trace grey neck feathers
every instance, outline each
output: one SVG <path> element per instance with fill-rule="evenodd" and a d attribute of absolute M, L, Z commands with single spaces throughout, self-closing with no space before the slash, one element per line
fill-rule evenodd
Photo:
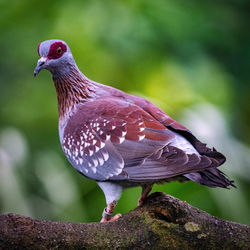
<path fill-rule="evenodd" d="M 72 70 L 77 71 L 80 73 L 81 73 L 76 65 L 76 64 L 72 55 L 69 51 L 68 53 L 65 54 L 60 58 L 54 61 L 55 60 L 50 61 L 49 67 L 48 68 L 52 75 L 53 79 L 53 80 L 57 80 L 59 78 L 64 78 L 68 76 L 71 72 Z"/>

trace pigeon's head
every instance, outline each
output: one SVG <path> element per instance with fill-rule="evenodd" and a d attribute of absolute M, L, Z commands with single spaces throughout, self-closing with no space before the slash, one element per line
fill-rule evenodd
<path fill-rule="evenodd" d="M 75 64 L 72 54 L 69 47 L 68 46 L 64 41 L 60 40 L 47 40 L 43 42 L 41 42 L 38 46 L 38 53 L 40 57 L 40 58 L 37 63 L 37 65 L 34 71 L 34 76 L 37 76 L 39 72 L 43 69 L 46 69 L 50 71 L 54 79 L 55 78 L 62 77 L 67 75 Z"/>

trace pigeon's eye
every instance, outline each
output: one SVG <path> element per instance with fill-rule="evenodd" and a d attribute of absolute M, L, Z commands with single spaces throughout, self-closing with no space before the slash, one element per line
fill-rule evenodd
<path fill-rule="evenodd" d="M 48 54 L 48 59 L 57 59 L 61 57 L 67 50 L 67 48 L 65 44 L 61 42 L 53 42 L 55 43 L 51 44 Z"/>
<path fill-rule="evenodd" d="M 56 52 L 59 56 L 62 52 L 62 49 L 63 48 L 59 47 L 56 49 Z"/>

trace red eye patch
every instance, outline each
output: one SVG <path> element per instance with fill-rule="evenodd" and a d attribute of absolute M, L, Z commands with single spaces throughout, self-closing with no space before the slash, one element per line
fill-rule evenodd
<path fill-rule="evenodd" d="M 40 48 L 41 43 L 39 43 L 38 47 L 37 51 L 38 49 L 38 55 L 40 56 L 39 50 Z"/>
<path fill-rule="evenodd" d="M 61 42 L 53 42 L 55 43 L 51 44 L 48 55 L 48 59 L 57 59 L 61 57 L 67 50 L 67 49 L 66 45 Z"/>

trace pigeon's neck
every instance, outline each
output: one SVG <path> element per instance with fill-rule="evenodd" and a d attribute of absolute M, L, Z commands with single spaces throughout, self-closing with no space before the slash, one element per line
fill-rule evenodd
<path fill-rule="evenodd" d="M 59 119 L 64 119 L 69 116 L 76 106 L 80 103 L 86 102 L 89 99 L 95 97 L 95 87 L 88 78 L 81 73 L 77 67 L 78 66 L 73 66 L 67 75 L 62 77 L 53 78 L 53 79 L 57 94 L 58 104 Z"/>

